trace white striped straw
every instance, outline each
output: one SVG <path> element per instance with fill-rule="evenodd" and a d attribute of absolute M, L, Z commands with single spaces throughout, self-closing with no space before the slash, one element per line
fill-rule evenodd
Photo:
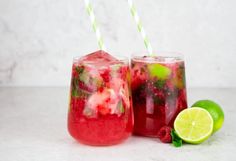
<path fill-rule="evenodd" d="M 96 34 L 97 41 L 100 49 L 106 51 L 106 48 L 103 41 L 98 25 L 97 21 L 96 20 L 92 5 L 91 4 L 89 0 L 84 0 L 87 12 L 90 18 L 92 25 L 92 27 L 94 31 Z"/>
<path fill-rule="evenodd" d="M 142 25 L 141 21 L 139 17 L 136 9 L 134 5 L 132 0 L 128 0 L 128 4 L 129 4 L 130 11 L 134 20 L 135 20 L 138 30 L 142 37 L 146 48 L 147 49 L 150 56 L 153 56 L 153 51 L 150 43 L 148 39 L 145 31 Z"/>

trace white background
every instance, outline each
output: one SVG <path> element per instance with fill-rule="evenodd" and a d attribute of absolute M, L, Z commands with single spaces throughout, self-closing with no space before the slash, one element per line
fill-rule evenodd
<path fill-rule="evenodd" d="M 88 16 L 85 9 L 83 0 L 0 0 L 0 86 L 68 86 L 70 82 L 70 77 L 72 57 L 98 50 L 95 35 L 92 30 Z M 182 52 L 185 56 L 186 66 L 187 82 L 189 87 L 236 87 L 236 20 L 236 0 L 230 0 L 134 0 L 135 4 L 154 50 Z M 145 50 L 141 37 L 138 33 L 134 22 L 130 14 L 126 0 L 92 0 L 93 5 L 106 45 L 111 53 L 119 53 L 122 55 L 128 55 L 134 52 L 144 52 Z"/>

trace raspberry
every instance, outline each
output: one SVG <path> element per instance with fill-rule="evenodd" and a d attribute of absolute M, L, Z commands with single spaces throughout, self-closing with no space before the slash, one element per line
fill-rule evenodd
<path fill-rule="evenodd" d="M 138 77 L 134 78 L 132 80 L 131 86 L 132 90 L 134 90 L 138 88 L 140 88 L 138 87 L 144 84 L 145 84 L 145 80 Z"/>
<path fill-rule="evenodd" d="M 154 96 L 159 98 L 160 99 L 165 99 L 164 93 L 163 90 L 158 89 L 154 88 L 153 87 L 153 92 Z"/>
<path fill-rule="evenodd" d="M 179 91 L 179 95 L 177 101 L 177 105 L 178 103 L 177 107 L 180 109 L 183 109 L 187 107 L 186 94 L 185 90 L 184 89 Z"/>
<path fill-rule="evenodd" d="M 92 88 L 88 86 L 84 83 L 80 81 L 79 84 L 79 88 L 84 90 L 88 92 L 93 92 L 93 88 Z"/>
<path fill-rule="evenodd" d="M 100 74 L 104 81 L 105 82 L 109 82 L 110 78 L 110 71 L 109 70 L 105 70 L 104 72 Z"/>
<path fill-rule="evenodd" d="M 122 67 L 119 69 L 120 77 L 120 78 L 126 80 L 127 79 L 127 75 L 128 67 L 124 66 L 126 67 Z"/>
<path fill-rule="evenodd" d="M 71 100 L 70 104 L 71 104 L 72 109 L 75 111 L 82 111 L 79 109 L 83 109 L 85 105 L 86 101 L 85 98 L 76 98 L 72 97 Z"/>
<path fill-rule="evenodd" d="M 73 78 L 77 78 L 79 75 L 79 74 L 83 73 L 84 69 L 84 67 L 82 66 L 78 66 L 74 64 L 72 67 L 72 76 Z"/>
<path fill-rule="evenodd" d="M 97 109 L 99 114 L 104 115 L 109 114 L 111 111 L 111 109 L 103 105 L 97 105 Z"/>
<path fill-rule="evenodd" d="M 172 128 L 168 126 L 164 126 L 159 130 L 158 135 L 158 136 L 163 143 L 171 143 L 172 141 L 171 132 Z"/>
<path fill-rule="evenodd" d="M 78 77 L 78 73 L 75 69 L 74 67 L 72 70 L 72 76 L 73 78 L 77 78 Z"/>
<path fill-rule="evenodd" d="M 99 88 L 98 89 L 99 92 L 103 92 L 104 88 L 103 86 Z"/>
<path fill-rule="evenodd" d="M 85 98 L 78 98 L 72 97 L 71 99 L 70 106 L 71 110 L 70 110 L 73 120 L 77 122 L 78 120 L 79 122 L 79 119 L 83 112 L 86 102 Z"/>

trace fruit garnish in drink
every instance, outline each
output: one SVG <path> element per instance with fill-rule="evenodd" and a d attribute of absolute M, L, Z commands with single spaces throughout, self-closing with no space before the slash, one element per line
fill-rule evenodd
<path fill-rule="evenodd" d="M 185 87 L 185 82 L 186 84 L 185 79 L 185 71 L 184 73 L 185 68 L 183 64 L 180 64 L 178 69 L 176 69 L 176 73 L 174 73 L 175 75 L 176 76 L 172 78 L 174 78 L 172 82 L 178 89 L 180 89 L 184 87 Z"/>
<path fill-rule="evenodd" d="M 145 64 L 139 63 L 135 63 L 133 60 L 131 63 L 131 70 L 132 68 L 131 72 L 132 78 L 131 88 L 134 89 L 135 89 L 143 84 L 144 84 L 147 79 L 148 75 L 148 72 L 147 72 Z"/>
<path fill-rule="evenodd" d="M 202 108 L 194 107 L 196 108 L 189 108 L 184 110 L 179 113 L 175 120 L 174 124 L 174 128 L 179 137 L 188 143 L 197 144 L 201 143 L 208 139 L 211 135 L 213 131 L 213 120 L 211 116 L 208 111 Z"/>
<path fill-rule="evenodd" d="M 98 112 L 100 115 L 113 114 L 122 114 L 124 111 L 122 103 L 119 101 L 121 101 L 118 94 L 112 89 L 109 89 L 105 88 L 102 92 L 98 91 L 99 92 L 96 92 L 90 96 L 84 109 L 84 115 L 88 116 L 89 117 L 97 117 Z M 91 111 L 94 111 L 94 113 L 91 113 Z M 122 104 L 122 109 L 121 107 Z"/>
<path fill-rule="evenodd" d="M 150 74 L 151 79 L 152 78 L 156 78 L 155 77 L 159 79 L 164 79 L 164 80 L 168 78 L 168 77 L 171 73 L 171 70 L 167 67 L 163 65 L 159 64 L 149 64 L 148 66 L 148 70 Z"/>
<path fill-rule="evenodd" d="M 209 100 L 200 100 L 198 101 L 191 106 L 193 107 L 197 107 L 202 108 L 208 111 L 211 115 L 213 119 L 214 123 L 213 133 L 217 131 L 223 126 L 224 120 L 224 114 L 223 110 L 220 106 L 220 105 L 213 101 Z"/>

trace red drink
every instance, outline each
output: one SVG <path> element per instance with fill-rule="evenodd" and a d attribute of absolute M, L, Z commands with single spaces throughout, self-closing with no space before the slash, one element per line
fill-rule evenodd
<path fill-rule="evenodd" d="M 184 61 L 179 57 L 151 57 L 146 56 L 142 57 L 133 57 L 131 61 L 131 76 L 132 80 L 131 85 L 133 102 L 134 114 L 134 133 L 140 135 L 156 137 L 160 128 L 166 125 L 173 127 L 173 123 L 175 118 L 179 112 L 187 107 L 186 93 L 185 82 L 185 70 Z"/>
<path fill-rule="evenodd" d="M 107 145 L 116 144 L 126 139 L 131 134 L 133 126 L 133 119 L 131 103 L 131 98 L 129 88 L 129 84 L 130 74 L 128 65 L 128 61 L 123 60 L 119 60 L 102 51 L 98 51 L 88 55 L 79 59 L 74 59 L 72 71 L 71 89 L 70 104 L 68 116 L 68 130 L 72 137 L 83 143 L 91 145 Z"/>

